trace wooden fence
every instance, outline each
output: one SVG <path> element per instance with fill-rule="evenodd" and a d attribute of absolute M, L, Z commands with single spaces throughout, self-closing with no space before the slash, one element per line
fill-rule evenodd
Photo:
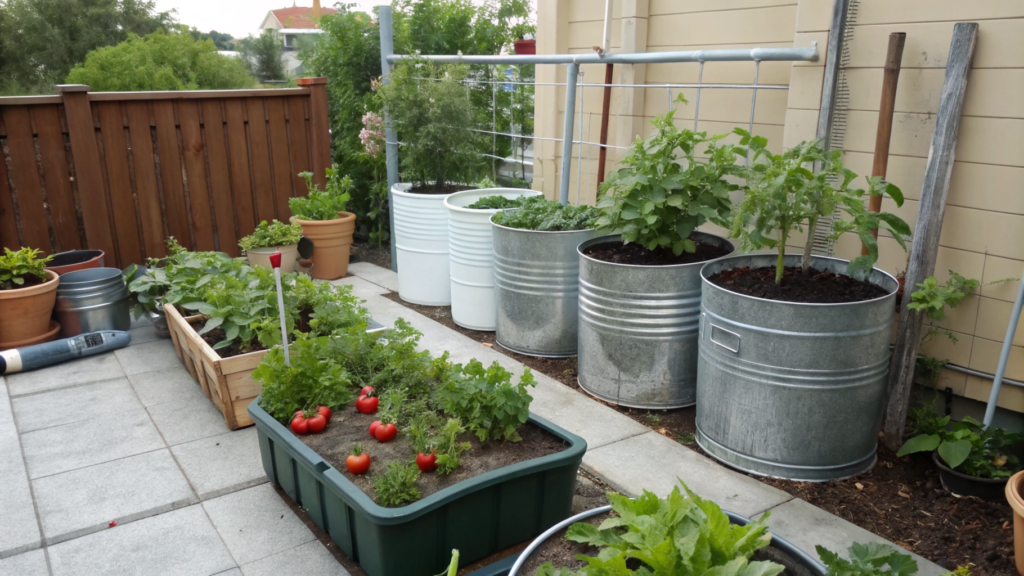
<path fill-rule="evenodd" d="M 0 247 L 28 246 L 52 253 L 81 248 L 103 249 L 107 254 L 107 265 L 120 267 L 165 255 L 164 240 L 170 235 L 192 250 L 220 250 L 237 256 L 237 242 L 263 220 L 289 220 L 288 199 L 307 192 L 299 172 L 310 171 L 321 186 L 331 161 L 325 78 L 302 78 L 295 89 L 158 92 L 89 93 L 87 85 L 58 85 L 59 96 L 0 97 Z"/>

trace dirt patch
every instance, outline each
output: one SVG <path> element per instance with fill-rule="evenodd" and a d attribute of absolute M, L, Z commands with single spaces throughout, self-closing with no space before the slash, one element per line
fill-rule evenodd
<path fill-rule="evenodd" d="M 585 554 L 591 556 L 597 556 L 598 549 L 588 545 L 570 541 L 565 539 L 568 528 L 565 528 L 548 538 L 526 561 L 519 572 L 525 576 L 533 576 L 539 568 L 547 562 L 551 562 L 555 568 L 568 568 L 576 571 L 586 565 L 584 561 L 576 559 L 576 555 Z M 597 527 L 612 514 L 605 513 L 584 520 L 582 521 Z"/>
<path fill-rule="evenodd" d="M 651 265 L 655 266 L 689 264 L 715 259 L 730 254 L 728 250 L 708 243 L 696 242 L 696 251 L 691 253 L 684 252 L 677 256 L 671 249 L 663 247 L 654 250 L 650 250 L 636 243 L 623 244 L 619 243 L 603 243 L 592 246 L 583 251 L 586 255 L 601 261 L 619 264 L 634 265 Z"/>
<path fill-rule="evenodd" d="M 1004 501 L 985 502 L 975 498 L 956 498 L 942 490 L 935 467 L 928 456 L 898 458 L 880 444 L 878 465 L 870 472 L 849 479 L 824 483 L 806 483 L 753 476 L 757 480 L 788 492 L 949 569 L 970 564 L 974 576 L 1006 576 L 1014 573 L 1012 510 Z M 496 344 L 493 332 L 482 332 L 464 329 L 453 322 L 449 307 L 432 307 L 409 304 L 400 300 L 397 294 L 391 292 L 387 297 L 520 362 L 574 389 L 578 389 L 576 358 L 556 359 L 537 358 L 508 351 Z M 695 407 L 672 410 L 652 411 L 623 408 L 598 400 L 642 424 L 703 454 L 693 437 L 695 429 Z"/>
<path fill-rule="evenodd" d="M 368 428 L 380 415 L 359 414 L 354 409 L 336 412 L 324 433 L 297 436 L 370 497 L 377 500 L 372 481 L 387 471 L 389 462 L 396 461 L 412 463 L 416 455 L 410 438 L 400 433 L 395 439 L 383 443 L 369 437 Z M 463 434 L 459 441 L 470 441 L 471 449 L 462 455 L 460 467 L 445 477 L 434 472 L 422 473 L 415 484 L 423 498 L 461 481 L 513 464 L 563 451 L 568 447 L 561 439 L 530 423 L 526 423 L 519 430 L 523 440 L 519 442 L 504 442 L 491 441 L 482 443 L 471 433 Z M 370 472 L 355 476 L 347 471 L 345 460 L 357 442 L 371 457 Z"/>
<path fill-rule="evenodd" d="M 367 243 L 358 243 L 351 246 L 352 262 L 356 261 L 367 262 L 389 270 L 391 269 L 391 262 L 390 245 L 379 246 Z"/>
<path fill-rule="evenodd" d="M 732 292 L 765 299 L 790 302 L 833 304 L 866 301 L 885 296 L 888 292 L 879 286 L 847 276 L 829 271 L 821 271 L 811 268 L 805 275 L 799 267 L 785 267 L 781 284 L 775 284 L 776 267 L 764 267 L 758 268 L 740 267 L 716 273 L 709 278 L 710 282 Z"/>

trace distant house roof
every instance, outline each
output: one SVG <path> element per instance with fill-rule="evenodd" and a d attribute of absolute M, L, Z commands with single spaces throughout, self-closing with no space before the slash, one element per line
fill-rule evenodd
<path fill-rule="evenodd" d="M 311 29 L 316 27 L 311 17 L 313 11 L 313 7 L 294 7 L 284 8 L 269 11 L 260 29 L 270 28 L 275 29 L 287 28 L 292 29 Z M 337 10 L 325 7 L 321 9 L 321 15 L 334 14 Z"/>

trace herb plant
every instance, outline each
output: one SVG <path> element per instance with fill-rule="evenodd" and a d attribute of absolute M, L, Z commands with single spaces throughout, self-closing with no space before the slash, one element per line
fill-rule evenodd
<path fill-rule="evenodd" d="M 588 523 L 575 523 L 566 532 L 566 539 L 600 548 L 598 556 L 578 555 L 577 559 L 588 563 L 582 570 L 556 569 L 548 562 L 537 571 L 537 576 L 584 576 L 594 574 L 613 576 L 651 576 L 657 574 L 681 574 L 731 576 L 773 576 L 784 572 L 784 566 L 768 561 L 749 561 L 755 552 L 769 545 L 771 537 L 766 526 L 767 512 L 758 520 L 742 526 L 732 524 L 719 506 L 696 495 L 683 484 L 686 495 L 676 486 L 664 500 L 646 490 L 635 500 L 612 492 L 607 496 L 616 514 L 596 527 Z"/>
<path fill-rule="evenodd" d="M 302 229 L 298 223 L 287 224 L 274 220 L 269 225 L 265 220 L 259 224 L 251 235 L 242 238 L 239 242 L 239 247 L 245 252 L 255 248 L 263 248 L 285 246 L 296 243 L 301 239 Z"/>
<path fill-rule="evenodd" d="M 806 228 L 807 235 L 801 266 L 804 273 L 809 273 L 814 229 L 820 219 L 838 211 L 848 218 L 833 221 L 833 238 L 849 231 L 856 232 L 868 250 L 868 254 L 851 260 L 846 273 L 856 277 L 865 277 L 871 270 L 878 257 L 878 245 L 871 231 L 884 226 L 905 249 L 904 239 L 910 236 L 910 227 L 894 214 L 869 212 L 864 206 L 865 190 L 849 187 L 857 175 L 844 167 L 840 159 L 841 151 L 824 151 L 820 140 L 804 142 L 778 155 L 767 150 L 767 140 L 738 128 L 733 131 L 741 136 L 740 145 L 748 148 L 753 157 L 747 173 L 748 189 L 744 199 L 734 208 L 731 235 L 740 239 L 742 251 L 755 251 L 766 247 L 778 249 L 775 284 L 782 284 L 786 243 L 794 232 Z M 871 194 L 889 196 L 901 207 L 904 198 L 899 188 L 878 178 L 869 178 Z M 811 169 L 816 162 L 822 168 L 816 173 Z"/>
<path fill-rule="evenodd" d="M 269 350 L 253 373 L 253 379 L 261 383 L 260 406 L 275 419 L 285 424 L 289 422 L 296 411 L 313 409 L 318 406 L 326 406 L 336 411 L 345 407 L 354 399 L 354 389 L 348 375 L 341 364 L 330 356 L 330 337 L 300 338 L 291 345 L 290 352 L 291 367 L 285 364 L 283 349 L 275 347 Z"/>
<path fill-rule="evenodd" d="M 410 502 L 414 502 L 420 498 L 420 493 L 415 484 L 420 475 L 420 471 L 415 464 L 409 464 L 393 461 L 388 464 L 387 471 L 375 479 L 373 484 L 377 503 L 385 507 L 398 507 Z"/>
<path fill-rule="evenodd" d="M 40 258 L 41 250 L 24 247 L 17 251 L 13 251 L 8 248 L 4 248 L 4 255 L 0 257 L 0 290 L 18 289 L 24 287 L 27 278 L 35 278 L 43 282 L 48 279 L 44 268 L 53 255 Z"/>
<path fill-rule="evenodd" d="M 449 418 L 439 432 L 433 443 L 433 450 L 437 455 L 437 474 L 442 475 L 448 475 L 460 466 L 461 462 L 460 455 L 471 448 L 470 442 L 460 442 L 457 438 L 467 430 L 458 418 Z"/>
<path fill-rule="evenodd" d="M 516 442 L 522 439 L 516 430 L 529 418 L 529 406 L 533 398 L 528 394 L 528 387 L 536 385 L 530 369 L 526 368 L 517 385 L 511 383 L 512 374 L 495 361 L 490 367 L 486 368 L 477 360 L 471 360 L 464 368 L 456 367 L 455 374 L 445 384 L 439 392 L 445 409 L 448 413 L 462 420 L 481 442 L 491 439 Z"/>
<path fill-rule="evenodd" d="M 845 559 L 821 546 L 816 546 L 816 550 L 819 556 L 828 569 L 827 576 L 912 576 L 918 572 L 917 562 L 909 555 L 900 553 L 890 546 L 872 542 L 873 543 L 853 543 L 848 550 L 849 559 Z"/>
<path fill-rule="evenodd" d="M 968 279 L 950 269 L 950 277 L 945 284 L 940 285 L 936 277 L 930 276 L 917 286 L 917 290 L 911 294 L 912 301 L 907 308 L 923 313 L 930 319 L 934 321 L 944 321 L 946 307 L 956 308 L 964 297 L 976 290 L 981 285 L 978 280 Z"/>
<path fill-rule="evenodd" d="M 909 439 L 900 449 L 897 456 L 936 450 L 939 456 L 950 468 L 975 477 L 999 479 L 1008 478 L 1021 469 L 1021 463 L 1015 455 L 1009 453 L 1010 448 L 1024 438 L 1018 434 L 994 427 L 985 428 L 982 423 L 967 415 L 962 422 L 953 422 L 951 431 L 946 428 L 951 418 L 947 416 L 939 420 L 941 427 L 932 434 L 920 434 Z"/>
<path fill-rule="evenodd" d="M 289 208 L 297 220 L 323 221 L 340 219 L 338 212 L 344 211 L 351 196 L 352 180 L 347 176 L 342 176 L 336 166 L 326 169 L 327 184 L 323 190 L 313 183 L 311 171 L 298 174 L 306 180 L 308 192 L 306 196 L 296 197 L 289 199 Z"/>
<path fill-rule="evenodd" d="M 538 231 L 567 231 L 584 230 L 596 228 L 601 214 L 596 208 L 587 205 L 582 206 L 562 205 L 556 201 L 548 201 L 542 196 L 533 196 L 524 200 L 521 208 L 497 213 L 492 218 L 492 222 L 511 228 Z"/>
<path fill-rule="evenodd" d="M 697 245 L 689 236 L 696 228 L 708 221 L 724 226 L 731 207 L 730 192 L 740 187 L 725 178 L 742 175 L 743 168 L 735 162 L 737 153 L 744 151 L 735 146 L 718 144 L 727 134 L 708 137 L 706 132 L 696 132 L 675 127 L 673 110 L 653 120 L 656 132 L 644 140 L 637 139 L 622 162 L 624 167 L 611 173 L 601 187 L 602 194 L 596 206 L 605 213 L 597 223 L 598 227 L 620 230 L 623 243 L 635 242 L 650 250 L 669 248 L 677 257 L 684 252 L 693 253 Z M 681 94 L 677 100 L 686 103 Z"/>
<path fill-rule="evenodd" d="M 527 197 L 521 196 L 514 198 L 507 198 L 503 196 L 487 196 L 479 199 L 465 208 L 472 209 L 503 209 L 518 208 L 522 206 Z"/>

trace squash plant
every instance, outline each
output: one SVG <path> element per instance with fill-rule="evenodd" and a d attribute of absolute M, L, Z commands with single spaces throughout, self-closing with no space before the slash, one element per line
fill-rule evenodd
<path fill-rule="evenodd" d="M 855 232 L 867 248 L 869 253 L 851 261 L 846 273 L 862 279 L 870 272 L 878 258 L 878 244 L 871 230 L 884 227 L 906 249 L 904 240 L 910 236 L 910 227 L 894 214 L 869 212 L 863 203 L 869 192 L 849 186 L 857 175 L 844 167 L 840 159 L 841 151 L 825 151 L 820 140 L 806 141 L 780 154 L 774 154 L 767 150 L 767 140 L 739 128 L 733 131 L 740 136 L 740 146 L 745 146 L 753 156 L 747 173 L 748 192 L 733 212 L 731 235 L 740 239 L 742 251 L 755 251 L 766 247 L 778 249 L 775 284 L 782 283 L 787 240 L 798 230 L 807 230 L 801 266 L 804 273 L 809 272 L 814 237 L 813 232 L 819 220 L 838 211 L 846 217 L 834 220 L 832 238 L 847 232 Z M 900 207 L 904 198 L 899 188 L 878 178 L 868 178 L 871 195 L 888 195 Z M 812 168 L 816 163 L 821 167 L 816 173 Z"/>
<path fill-rule="evenodd" d="M 52 259 L 52 255 L 40 258 L 41 250 L 24 247 L 16 252 L 4 247 L 4 255 L 0 256 L 0 290 L 10 290 L 24 287 L 26 280 L 36 279 L 43 282 L 47 281 L 47 275 L 45 269 L 47 263 Z"/>
<path fill-rule="evenodd" d="M 951 430 L 946 428 L 950 421 L 950 416 L 936 419 L 936 423 L 931 426 L 934 432 L 930 434 L 924 433 L 910 438 L 898 451 L 897 456 L 903 456 L 911 453 L 937 451 L 938 455 L 950 468 L 975 477 L 998 479 L 1008 478 L 1022 468 L 1020 460 L 1010 452 L 1010 448 L 1018 442 L 1024 439 L 1021 435 L 994 427 L 985 428 L 983 424 L 970 416 L 966 416 L 962 422 L 953 422 Z"/>
<path fill-rule="evenodd" d="M 738 185 L 729 181 L 726 177 L 743 175 L 743 168 L 736 163 L 737 154 L 744 152 L 738 146 L 718 143 L 729 135 L 722 134 L 709 137 L 706 133 L 675 127 L 673 110 L 653 120 L 656 132 L 644 140 L 637 139 L 622 162 L 625 166 L 611 173 L 601 187 L 601 196 L 596 205 L 604 214 L 597 222 L 597 227 L 620 230 L 623 243 L 637 242 L 649 250 L 668 248 L 677 256 L 696 251 L 696 244 L 689 236 L 696 228 L 709 221 L 724 226 L 731 207 L 730 192 L 739 189 Z M 685 98 L 680 94 L 678 101 L 685 103 Z"/>

